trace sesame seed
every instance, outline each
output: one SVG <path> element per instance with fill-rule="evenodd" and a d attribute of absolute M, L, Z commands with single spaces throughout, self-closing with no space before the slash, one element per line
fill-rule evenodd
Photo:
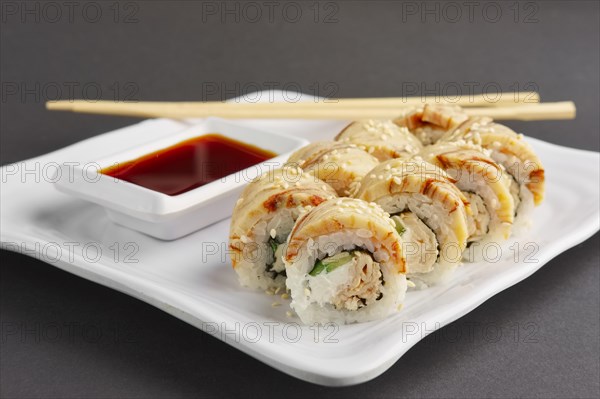
<path fill-rule="evenodd" d="M 293 313 L 290 311 L 286 311 L 286 316 L 289 317 L 293 317 Z"/>
<path fill-rule="evenodd" d="M 281 295 L 281 299 L 289 299 L 289 297 L 290 297 L 288 293 L 284 293 L 282 294 Z"/>
<path fill-rule="evenodd" d="M 276 231 L 275 229 L 271 229 L 270 232 L 270 237 L 273 239 L 275 239 L 276 235 Z"/>
<path fill-rule="evenodd" d="M 270 305 L 275 308 L 276 307 L 282 306 L 280 305 L 282 304 L 278 302 L 274 302 Z"/>

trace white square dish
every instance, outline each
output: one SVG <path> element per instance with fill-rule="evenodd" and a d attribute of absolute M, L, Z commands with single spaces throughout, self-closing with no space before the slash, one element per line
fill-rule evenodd
<path fill-rule="evenodd" d="M 179 238 L 230 216 L 235 202 L 246 184 L 262 173 L 282 165 L 292 152 L 309 143 L 304 139 L 260 130 L 237 124 L 218 118 L 208 118 L 199 124 L 183 130 L 175 134 L 121 151 L 98 159 L 89 158 L 86 162 L 62 163 L 55 177 L 55 187 L 60 191 L 98 204 L 104 207 L 110 219 L 119 224 L 163 240 L 171 240 Z M 209 183 L 177 195 L 169 195 L 101 173 L 102 169 L 127 162 L 177 144 L 186 140 L 213 133 L 275 153 L 277 156 Z"/>
<path fill-rule="evenodd" d="M 57 192 L 48 180 L 35 181 L 27 171 L 46 165 L 88 159 L 113 153 L 115 147 L 125 148 L 143 145 L 149 141 L 174 135 L 187 127 L 179 121 L 150 120 L 87 140 L 43 156 L 0 168 L 3 177 L 0 193 L 0 241 L 4 249 L 19 252 L 71 273 L 140 299 L 186 322 L 282 372 L 306 381 L 329 386 L 346 386 L 371 380 L 388 369 L 413 346 L 430 333 L 465 315 L 494 295 L 527 278 L 556 256 L 583 241 L 599 230 L 600 222 L 599 197 L 600 153 L 568 148 L 528 138 L 543 162 L 547 175 L 547 193 L 545 202 L 535 210 L 533 228 L 519 241 L 507 241 L 503 255 L 494 263 L 469 263 L 459 268 L 451 280 L 446 283 L 420 291 L 408 291 L 402 311 L 391 317 L 373 322 L 318 329 L 313 326 L 301 325 L 298 318 L 288 316 L 289 301 L 280 300 L 282 306 L 272 307 L 274 297 L 241 287 L 227 257 L 229 220 L 222 221 L 175 241 L 162 241 L 112 223 L 100 206 Z M 235 122 L 248 128 L 288 132 L 313 140 L 331 138 L 347 124 L 337 121 L 246 120 Z M 98 249 L 98 259 L 90 257 L 83 249 L 89 245 Z M 197 361 L 214 365 L 214 359 L 199 355 Z M 515 260 L 513 249 L 517 243 L 521 251 L 520 259 Z M 472 346 L 473 355 L 483 354 L 482 348 Z M 532 243 L 536 245 L 535 254 L 524 246 Z M 412 383 L 409 376 L 398 384 Z M 115 245 L 122 250 L 115 258 Z"/>

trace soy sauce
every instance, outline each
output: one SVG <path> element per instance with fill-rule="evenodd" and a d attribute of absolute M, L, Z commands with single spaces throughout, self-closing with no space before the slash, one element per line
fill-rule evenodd
<path fill-rule="evenodd" d="M 181 142 L 170 147 L 153 152 L 136 159 L 111 166 L 101 170 L 103 174 L 172 196 L 181 194 L 219 179 L 274 157 L 275 153 L 216 134 L 208 134 Z"/>

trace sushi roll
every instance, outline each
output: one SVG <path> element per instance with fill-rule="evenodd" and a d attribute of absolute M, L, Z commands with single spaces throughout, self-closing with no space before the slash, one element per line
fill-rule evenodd
<path fill-rule="evenodd" d="M 329 185 L 297 168 L 285 167 L 267 172 L 249 184 L 242 193 L 233 210 L 229 239 L 230 255 L 234 269 L 238 276 L 241 285 L 263 290 L 285 289 L 286 272 L 282 257 L 288 236 L 300 214 L 324 201 L 337 197 L 336 193 Z"/>
<path fill-rule="evenodd" d="M 305 324 L 333 322 L 342 324 L 380 319 L 394 313 L 400 309 L 406 291 L 405 264 L 400 237 L 392 220 L 379 206 L 358 199 L 341 198 L 326 201 L 302 216 L 297 222 L 288 240 L 288 244 L 284 258 L 288 277 L 286 283 L 292 298 L 291 306 Z"/>
<path fill-rule="evenodd" d="M 543 201 L 545 186 L 544 168 L 539 158 L 528 143 L 524 140 L 522 135 L 503 125 L 494 122 L 489 118 L 480 117 L 471 118 L 456 129 L 448 132 L 440 138 L 440 142 L 458 142 L 462 141 L 479 145 L 487 151 L 492 159 L 503 166 L 511 179 L 511 192 L 515 205 L 515 227 L 518 233 L 526 230 L 530 224 L 530 216 L 535 206 L 539 205 Z"/>
<path fill-rule="evenodd" d="M 336 136 L 335 140 L 343 143 L 354 144 L 371 154 L 381 161 L 406 156 L 411 156 L 419 152 L 422 148 L 421 142 L 405 128 L 399 127 L 390 120 L 367 120 L 365 121 L 357 121 L 350 124 Z"/>
<path fill-rule="evenodd" d="M 464 252 L 468 260 L 479 260 L 489 244 L 497 243 L 509 238 L 514 218 L 514 201 L 510 191 L 510 179 L 502 166 L 498 164 L 484 152 L 482 148 L 474 145 L 467 146 L 450 142 L 440 142 L 424 149 L 421 154 L 422 159 L 443 169 L 456 181 L 456 185 L 463 193 L 468 200 L 470 211 L 468 215 L 469 231 L 469 237 L 468 242 L 469 250 Z"/>
<path fill-rule="evenodd" d="M 469 234 L 468 227 L 468 214 L 470 210 L 466 197 L 454 184 L 455 180 L 450 177 L 442 170 L 430 163 L 395 159 L 382 163 L 372 170 L 362 182 L 356 197 L 369 202 L 375 202 L 390 214 L 402 239 L 407 266 L 407 278 L 421 289 L 446 280 L 461 261 L 463 252 L 466 247 Z"/>
<path fill-rule="evenodd" d="M 435 105 L 427 104 L 422 107 L 407 111 L 404 115 L 394 121 L 395 124 L 401 127 L 407 128 L 414 136 L 418 138 L 423 145 L 428 145 L 436 143 L 440 138 L 448 132 L 452 131 L 469 119 L 468 115 L 462 111 L 462 108 L 458 106 L 440 105 Z"/>
<path fill-rule="evenodd" d="M 338 195 L 343 196 L 349 196 L 355 191 L 361 179 L 373 168 L 378 164 L 378 160 L 374 157 L 363 150 L 359 149 L 356 145 L 330 141 L 323 141 L 310 144 L 300 149 L 290 156 L 287 164 L 300 166 L 305 172 L 310 173 L 329 184 L 335 189 Z"/>

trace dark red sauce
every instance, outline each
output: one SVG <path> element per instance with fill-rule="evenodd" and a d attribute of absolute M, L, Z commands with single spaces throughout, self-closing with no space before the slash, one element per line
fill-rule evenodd
<path fill-rule="evenodd" d="M 123 162 L 103 169 L 101 173 L 156 191 L 172 196 L 178 195 L 229 175 L 274 157 L 275 153 L 216 134 L 210 134 L 190 139 L 130 161 Z"/>

